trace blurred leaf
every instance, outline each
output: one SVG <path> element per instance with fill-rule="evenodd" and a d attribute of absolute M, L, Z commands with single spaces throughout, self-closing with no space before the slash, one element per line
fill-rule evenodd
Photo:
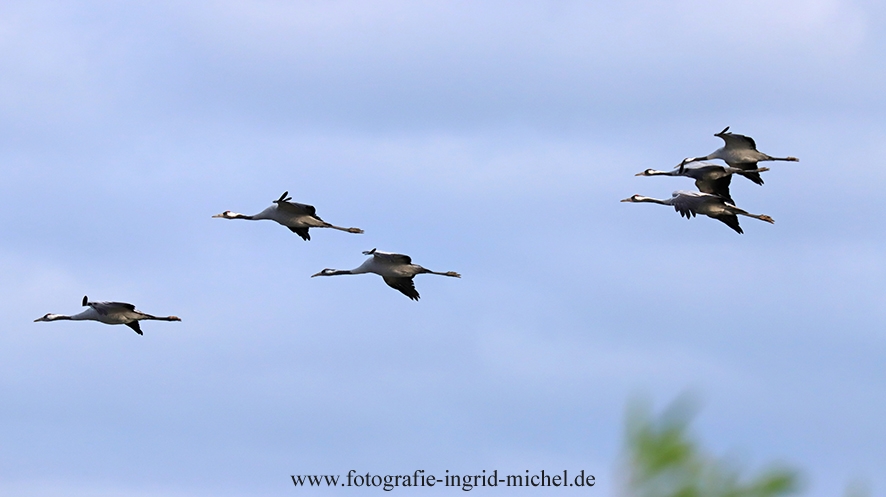
<path fill-rule="evenodd" d="M 643 403 L 634 403 L 628 410 L 626 446 L 627 456 L 627 470 L 626 495 L 633 497 L 772 497 L 788 495 L 797 491 L 799 487 L 797 471 L 787 468 L 771 467 L 752 477 L 741 478 L 738 470 L 731 465 L 705 452 L 688 434 L 688 426 L 695 409 L 693 403 L 686 397 L 681 397 L 667 408 L 658 419 L 653 418 L 650 405 Z"/>

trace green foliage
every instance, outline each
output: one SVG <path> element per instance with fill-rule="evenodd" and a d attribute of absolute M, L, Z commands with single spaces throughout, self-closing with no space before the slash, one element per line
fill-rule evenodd
<path fill-rule="evenodd" d="M 654 419 L 649 406 L 636 404 L 629 411 L 627 427 L 627 470 L 626 495 L 633 497 L 774 497 L 786 495 L 796 492 L 799 486 L 797 472 L 787 468 L 769 467 L 756 476 L 742 479 L 738 470 L 731 465 L 704 452 L 687 432 L 692 410 L 687 402 L 679 400 L 666 409 L 659 419 Z"/>

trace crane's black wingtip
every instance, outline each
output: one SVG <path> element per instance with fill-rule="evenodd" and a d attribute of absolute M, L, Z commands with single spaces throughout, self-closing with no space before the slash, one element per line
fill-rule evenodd
<path fill-rule="evenodd" d="M 139 322 L 137 321 L 131 321 L 133 322 L 125 323 L 125 325 L 129 327 L 139 335 L 143 335 L 143 333 L 141 329 L 140 330 Z"/>
<path fill-rule="evenodd" d="M 723 215 L 714 218 L 722 222 L 739 234 L 743 234 L 743 230 L 740 225 L 738 219 L 737 215 L 731 214 L 733 215 Z"/>
<path fill-rule="evenodd" d="M 88 297 L 84 295 L 83 299 L 82 300 L 82 306 L 87 306 L 88 304 Z"/>
<path fill-rule="evenodd" d="M 300 228 L 288 227 L 292 232 L 298 235 L 305 241 L 310 241 L 311 238 L 309 232 L 309 228 L 305 227 L 304 228 Z"/>

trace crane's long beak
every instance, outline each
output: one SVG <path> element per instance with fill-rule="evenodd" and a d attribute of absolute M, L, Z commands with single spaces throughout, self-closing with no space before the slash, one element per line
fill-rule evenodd
<path fill-rule="evenodd" d="M 631 197 L 628 198 L 620 200 L 620 202 L 632 202 L 632 201 Z"/>
<path fill-rule="evenodd" d="M 318 276 L 323 275 L 323 271 L 321 271 L 317 273 L 312 275 L 311 278 Z"/>

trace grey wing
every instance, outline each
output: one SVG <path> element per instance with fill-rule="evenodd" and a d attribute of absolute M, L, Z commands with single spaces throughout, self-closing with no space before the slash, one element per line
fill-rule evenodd
<path fill-rule="evenodd" d="M 719 196 L 729 203 L 734 203 L 734 202 L 730 194 L 730 186 L 732 178 L 732 174 L 727 176 L 711 181 L 709 185 L 711 191 L 705 193 L 711 193 Z"/>
<path fill-rule="evenodd" d="M 139 335 L 143 335 L 143 333 L 137 320 L 135 320 L 124 324 L 132 329 Z"/>
<path fill-rule="evenodd" d="M 299 235 L 302 239 L 306 241 L 310 241 L 309 227 L 298 228 L 292 227 L 288 227 L 292 232 Z"/>
<path fill-rule="evenodd" d="M 133 304 L 118 302 L 91 302 L 87 304 L 94 309 L 101 315 L 106 315 L 123 311 L 135 311 L 135 307 Z"/>
<path fill-rule="evenodd" d="M 316 210 L 314 206 L 292 202 L 284 201 L 277 201 L 278 207 L 283 210 L 290 213 L 303 215 L 307 215 L 316 217 Z"/>
<path fill-rule="evenodd" d="M 376 261 L 391 264 L 412 264 L 411 258 L 407 255 L 375 251 L 373 255 Z"/>
<path fill-rule="evenodd" d="M 724 141 L 727 148 L 744 149 L 751 149 L 756 150 L 756 145 L 754 140 L 750 137 L 743 135 L 732 133 L 726 133 L 720 136 Z"/>
<path fill-rule="evenodd" d="M 759 172 L 740 172 L 742 173 L 737 173 L 747 178 L 753 182 L 759 185 L 763 185 L 764 182 Z M 753 169 L 757 169 L 759 163 L 755 162 L 748 163 L 734 163 L 734 167 L 747 170 Z"/>
<path fill-rule="evenodd" d="M 687 168 L 687 175 L 695 179 L 695 183 L 700 192 L 718 195 L 730 203 L 733 202 L 729 189 L 732 178 L 732 174 L 728 174 L 723 167 L 716 165 L 704 165 L 706 166 L 695 168 Z"/>
<path fill-rule="evenodd" d="M 723 201 L 719 196 L 706 193 L 685 191 L 676 191 L 672 193 L 671 205 L 683 216 L 689 218 L 697 214 L 701 205 L 716 199 Z"/>
<path fill-rule="evenodd" d="M 409 277 L 383 277 L 384 281 L 391 287 L 399 291 L 408 297 L 413 300 L 419 300 L 420 296 L 415 288 L 413 278 Z"/>

